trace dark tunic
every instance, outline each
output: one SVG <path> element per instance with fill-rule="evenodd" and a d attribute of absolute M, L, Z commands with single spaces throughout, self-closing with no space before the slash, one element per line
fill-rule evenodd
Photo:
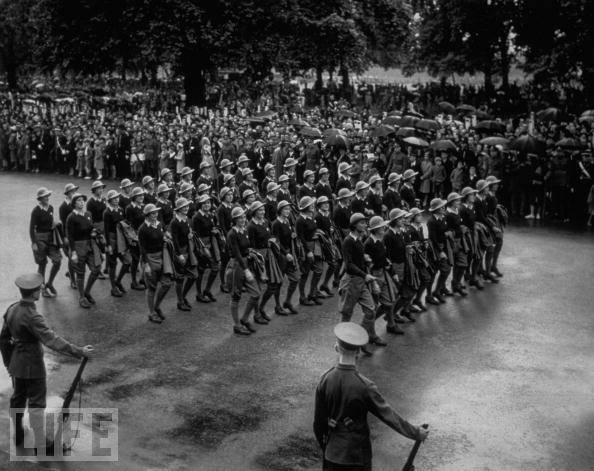
<path fill-rule="evenodd" d="M 371 191 L 370 191 L 367 196 L 367 204 L 370 209 L 377 215 L 381 215 L 382 213 L 382 207 L 383 201 L 381 196 Z"/>
<path fill-rule="evenodd" d="M 307 218 L 301 215 L 296 219 L 296 232 L 298 237 L 301 241 L 306 252 L 314 252 L 314 237 L 317 227 L 315 220 L 312 218 Z"/>
<path fill-rule="evenodd" d="M 446 219 L 442 218 L 439 220 L 432 214 L 427 223 L 428 233 L 429 239 L 432 243 L 436 250 L 445 251 L 446 247 L 446 237 L 445 233 L 448 229 Z"/>
<path fill-rule="evenodd" d="M 388 208 L 388 211 L 395 208 L 402 208 L 402 201 L 400 193 L 392 188 L 388 188 L 384 194 L 383 200 L 383 204 Z"/>
<path fill-rule="evenodd" d="M 66 221 L 66 220 L 68 216 L 73 210 L 71 203 L 67 201 L 63 201 L 60 206 L 59 209 L 59 218 L 62 225 L 65 229 Z"/>
<path fill-rule="evenodd" d="M 92 197 L 86 202 L 86 209 L 91 215 L 93 223 L 98 223 L 103 221 L 103 214 L 107 206 L 105 200 L 101 199 L 97 199 Z"/>
<path fill-rule="evenodd" d="M 161 223 L 165 228 L 169 225 L 172 220 L 174 216 L 174 212 L 172 204 L 169 200 L 164 200 L 158 199 L 156 205 L 157 207 L 162 209 L 159 212 L 159 218 Z"/>
<path fill-rule="evenodd" d="M 415 206 L 416 194 L 414 188 L 405 185 L 400 189 L 400 194 L 402 201 L 406 202 L 409 208 L 411 208 Z"/>
<path fill-rule="evenodd" d="M 184 251 L 186 251 L 189 245 L 190 224 L 188 218 L 184 221 L 179 220 L 176 216 L 170 221 L 169 229 L 174 247 L 176 253 L 178 254 Z"/>
<path fill-rule="evenodd" d="M 138 238 L 140 253 L 144 262 L 147 262 L 146 254 L 157 253 L 163 251 L 164 241 L 164 233 L 161 224 L 159 224 L 155 227 L 150 226 L 143 222 L 138 230 Z"/>
<path fill-rule="evenodd" d="M 117 234 L 117 224 L 124 219 L 123 210 L 119 206 L 114 210 L 108 205 L 103 214 L 104 232 L 106 235 L 113 234 Z"/>
<path fill-rule="evenodd" d="M 290 253 L 292 249 L 292 229 L 290 224 L 288 221 L 284 222 L 277 218 L 273 222 L 271 231 L 273 235 L 278 239 L 281 251 L 285 254 Z"/>
<path fill-rule="evenodd" d="M 333 198 L 332 189 L 329 182 L 325 184 L 321 182 L 318 182 L 315 186 L 315 196 L 318 198 L 322 196 L 324 196 L 328 197 L 329 201 L 332 202 Z"/>
<path fill-rule="evenodd" d="M 405 251 L 406 249 L 406 241 L 405 236 L 402 232 L 396 233 L 391 229 L 385 232 L 384 239 L 383 239 L 386 250 L 386 254 L 390 262 L 398 264 L 405 262 L 406 255 Z"/>
<path fill-rule="evenodd" d="M 125 218 L 136 231 L 138 231 L 145 218 L 143 212 L 142 207 L 136 207 L 132 203 L 126 207 L 125 214 Z"/>
<path fill-rule="evenodd" d="M 34 244 L 36 241 L 36 232 L 51 232 L 53 229 L 54 218 L 53 217 L 53 208 L 50 204 L 47 210 L 42 209 L 40 206 L 36 206 L 32 211 L 31 214 L 29 231 L 31 240 Z"/>
<path fill-rule="evenodd" d="M 385 268 L 387 260 L 387 251 L 384 244 L 381 239 L 376 241 L 370 236 L 365 242 L 364 247 L 365 253 L 371 257 L 372 263 L 371 270 L 380 270 Z"/>
<path fill-rule="evenodd" d="M 247 230 L 240 232 L 233 227 L 229 232 L 227 237 L 228 250 L 232 259 L 233 257 L 240 265 L 242 269 L 248 268 L 246 259 L 249 253 L 250 243 Z"/>
<path fill-rule="evenodd" d="M 66 223 L 66 232 L 71 249 L 74 250 L 75 242 L 81 241 L 91 240 L 91 233 L 93 230 L 93 224 L 91 220 L 91 216 L 88 212 L 83 215 L 78 214 L 73 211 L 68 217 Z"/>
<path fill-rule="evenodd" d="M 251 247 L 255 249 L 264 249 L 268 248 L 268 241 L 271 236 L 271 232 L 268 223 L 259 224 L 251 220 L 248 225 L 247 230 L 249 239 Z"/>
<path fill-rule="evenodd" d="M 316 197 L 316 191 L 314 186 L 310 187 L 306 186 L 307 185 L 302 185 L 299 189 L 297 193 L 297 198 L 298 202 L 302 197 L 308 196 L 314 198 Z"/>
<path fill-rule="evenodd" d="M 232 224 L 232 220 L 231 215 L 232 207 L 226 206 L 225 204 L 221 204 L 217 209 L 217 217 L 220 227 L 224 234 L 227 234 L 231 228 Z"/>
<path fill-rule="evenodd" d="M 212 232 L 215 227 L 215 222 L 214 217 L 210 214 L 204 214 L 200 211 L 197 211 L 192 220 L 192 228 L 197 235 L 201 238 L 209 238 L 213 235 Z"/>
<path fill-rule="evenodd" d="M 365 259 L 364 258 L 364 246 L 360 239 L 355 239 L 349 234 L 343 241 L 342 249 L 344 262 L 346 269 L 346 273 L 351 276 L 364 277 L 367 275 Z"/>
<path fill-rule="evenodd" d="M 334 211 L 333 217 L 334 223 L 338 228 L 344 231 L 348 231 L 350 224 L 351 209 L 348 207 L 344 207 L 340 205 L 337 205 Z"/>

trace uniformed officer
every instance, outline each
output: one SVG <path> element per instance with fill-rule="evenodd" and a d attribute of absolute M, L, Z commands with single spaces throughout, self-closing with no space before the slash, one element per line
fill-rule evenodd
<path fill-rule="evenodd" d="M 351 322 L 342 322 L 335 327 L 334 332 L 337 339 L 335 348 L 339 355 L 338 364 L 323 375 L 316 391 L 313 430 L 323 452 L 324 471 L 372 471 L 372 451 L 369 426 L 367 422 L 367 414 L 371 413 L 400 434 L 412 440 L 424 441 L 428 435 L 428 430 L 411 424 L 400 416 L 385 400 L 374 383 L 358 372 L 356 363 L 360 350 L 369 342 L 368 333 L 360 326 Z"/>
<path fill-rule="evenodd" d="M 0 347 L 5 365 L 13 381 L 14 392 L 10 400 L 10 408 L 24 409 L 28 402 L 30 421 L 35 437 L 35 446 L 39 455 L 45 447 L 44 412 L 46 405 L 46 376 L 43 345 L 55 351 L 80 358 L 89 356 L 94 348 L 90 345 L 79 347 L 58 336 L 48 325 L 44 316 L 36 310 L 35 302 L 39 300 L 43 278 L 39 273 L 19 276 L 15 282 L 20 291 L 22 299 L 9 307 L 4 316 L 4 322 L 0 337 Z M 15 423 L 15 442 L 18 447 L 24 440 L 23 413 L 17 412 L 14 417 Z"/>

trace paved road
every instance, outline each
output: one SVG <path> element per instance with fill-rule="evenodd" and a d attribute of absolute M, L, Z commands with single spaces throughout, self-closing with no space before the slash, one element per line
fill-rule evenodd
<path fill-rule="evenodd" d="M 505 276 L 500 284 L 424 313 L 402 338 L 391 338 L 389 346 L 361 362 L 361 371 L 375 380 L 391 403 L 413 423 L 430 422 L 433 433 L 421 448 L 416 465 L 421 470 L 592 470 L 594 465 L 593 435 L 594 333 L 592 282 L 594 278 L 594 241 L 591 235 L 561 229 L 521 225 L 508 229 L 501 266 Z M 320 469 L 311 431 L 313 394 L 319 375 L 334 363 L 332 327 L 337 320 L 335 299 L 327 300 L 323 307 L 304 310 L 297 316 L 278 318 L 248 339 L 231 335 L 227 297 L 220 296 L 216 304 L 194 306 L 192 313 L 176 311 L 172 295 L 163 304 L 167 320 L 160 326 L 147 323 L 142 294 L 134 292 L 119 300 L 109 297 L 107 281 L 99 281 L 94 290 L 99 306 L 87 311 L 78 308 L 75 294 L 60 274 L 57 299 L 40 301 L 40 307 L 58 332 L 78 344 L 95 343 L 99 352 L 86 371 L 83 406 L 119 407 L 119 462 L 114 469 L 287 470 Z M 0 281 L 0 306 L 15 301 L 14 274 L 34 269 L 26 228 L 36 188 L 44 184 L 55 190 L 54 206 L 58 207 L 65 178 L 0 174 L 0 233 L 1 259 L 5 275 Z M 412 444 L 374 420 L 375 470 L 399 470 Z M 67 359 L 50 355 L 49 394 L 56 403 L 73 376 L 76 365 Z M 0 409 L 6 410 L 11 386 L 3 371 L 0 377 Z M 4 413 L 0 418 L 0 449 L 8 450 L 8 421 Z M 107 469 L 107 465 L 95 464 L 85 469 Z M 61 469 L 81 469 L 80 465 L 62 465 Z M 3 457 L 0 469 L 9 465 Z M 381 334 L 385 325 L 377 323 Z"/>

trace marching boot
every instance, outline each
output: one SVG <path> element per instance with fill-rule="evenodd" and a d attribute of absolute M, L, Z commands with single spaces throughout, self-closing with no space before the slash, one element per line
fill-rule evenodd
<path fill-rule="evenodd" d="M 208 276 L 204 293 L 204 296 L 211 302 L 216 302 L 216 299 L 212 294 L 211 290 L 214 283 L 218 275 L 217 271 L 210 270 L 210 272 Z"/>
<path fill-rule="evenodd" d="M 130 265 L 128 264 L 123 264 L 121 267 L 116 279 L 116 285 L 120 292 L 125 293 L 126 293 L 126 291 L 124 287 L 123 288 L 122 280 L 125 275 L 130 269 Z"/>
<path fill-rule="evenodd" d="M 382 304 L 379 304 L 376 309 L 375 312 L 375 318 L 376 320 L 380 318 L 386 310 L 387 308 L 388 307 Z"/>
<path fill-rule="evenodd" d="M 294 308 L 292 304 L 292 297 L 296 290 L 298 285 L 296 281 L 290 281 L 287 290 L 285 300 L 283 304 L 283 307 L 288 310 L 291 314 L 297 314 L 297 312 Z"/>
<path fill-rule="evenodd" d="M 238 335 L 249 336 L 252 332 L 246 328 L 239 320 L 238 305 L 238 301 L 232 300 L 230 306 L 231 315 L 233 320 L 233 332 Z"/>
<path fill-rule="evenodd" d="M 59 271 L 61 266 L 61 262 L 56 262 L 58 263 L 53 263 L 50 272 L 48 281 L 46 285 L 46 288 L 51 292 L 53 296 L 57 295 L 57 291 L 55 289 L 53 285 L 53 283 Z"/>
<path fill-rule="evenodd" d="M 275 289 L 274 291 L 275 309 L 275 313 L 278 315 L 285 316 L 289 314 L 289 311 L 282 307 L 280 300 L 280 296 L 281 284 L 277 284 Z"/>
<path fill-rule="evenodd" d="M 265 311 L 265 307 L 267 303 L 274 293 L 274 287 L 271 289 L 270 285 L 269 285 L 263 295 L 259 303 L 259 305 L 257 309 L 257 312 L 259 316 L 267 321 L 271 321 L 272 319 L 267 315 Z"/>
<path fill-rule="evenodd" d="M 89 275 L 85 288 L 84 295 L 87 300 L 92 304 L 96 304 L 93 298 L 90 293 L 91 290 L 93 285 L 98 278 L 98 273 L 92 272 Z"/>
<path fill-rule="evenodd" d="M 186 304 L 183 291 L 184 291 L 184 280 L 182 279 L 175 282 L 175 288 L 177 300 L 177 309 L 184 311 L 191 311 L 191 307 Z"/>
<path fill-rule="evenodd" d="M 246 328 L 252 333 L 256 333 L 256 330 L 249 321 L 250 315 L 252 310 L 256 309 L 258 300 L 258 298 L 249 298 L 246 304 L 242 318 L 240 322 Z"/>
<path fill-rule="evenodd" d="M 185 278 L 184 281 L 182 294 L 183 296 L 183 302 L 189 307 L 191 307 L 187 299 L 187 296 L 192 287 L 194 283 L 194 282 L 193 278 Z"/>
<path fill-rule="evenodd" d="M 158 286 L 156 291 L 154 294 L 154 306 L 153 311 L 162 319 L 164 319 L 162 312 L 160 307 L 163 300 L 167 294 L 171 287 L 171 283 L 163 283 L 161 282 Z"/>

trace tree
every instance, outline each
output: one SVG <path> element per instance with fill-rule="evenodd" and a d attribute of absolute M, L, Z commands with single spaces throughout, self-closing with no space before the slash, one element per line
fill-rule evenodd
<path fill-rule="evenodd" d="M 587 0 L 526 0 L 521 3 L 517 23 L 517 42 L 523 49 L 525 60 L 524 69 L 535 74 L 535 80 L 549 84 L 554 81 L 565 84 L 572 83 L 583 87 L 585 98 L 594 105 L 594 55 L 591 48 L 594 43 L 594 2 Z"/>
<path fill-rule="evenodd" d="M 34 0 L 0 0 L 0 67 L 3 67 L 6 72 L 7 82 L 10 88 L 15 89 L 18 85 L 18 75 L 19 69 L 30 63 L 32 45 L 30 39 L 36 27 L 36 23 L 31 14 L 31 10 L 34 3 Z"/>

